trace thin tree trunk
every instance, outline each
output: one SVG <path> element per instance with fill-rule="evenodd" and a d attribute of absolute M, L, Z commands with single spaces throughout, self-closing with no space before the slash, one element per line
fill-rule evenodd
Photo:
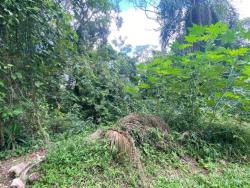
<path fill-rule="evenodd" d="M 32 100 L 34 112 L 34 119 L 36 122 L 38 127 L 35 128 L 39 130 L 39 132 L 40 130 L 44 138 L 44 140 L 46 145 L 49 145 L 50 141 L 49 140 L 49 136 L 48 134 L 43 127 L 42 123 L 41 122 L 39 111 L 39 105 L 37 104 L 36 91 L 34 81 L 32 81 Z"/>
<path fill-rule="evenodd" d="M 211 25 L 212 23 L 212 16 L 211 9 L 212 8 L 208 7 L 208 24 Z"/>
<path fill-rule="evenodd" d="M 0 119 L 0 148 L 3 148 L 5 145 L 5 141 L 4 134 L 3 125 Z"/>

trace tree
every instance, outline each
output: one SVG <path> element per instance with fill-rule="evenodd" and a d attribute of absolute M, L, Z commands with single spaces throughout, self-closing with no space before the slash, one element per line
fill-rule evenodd
<path fill-rule="evenodd" d="M 176 39 L 181 40 L 183 35 L 188 34 L 188 28 L 193 26 L 193 24 L 202 25 L 210 25 L 220 21 L 230 26 L 230 28 L 233 27 L 238 18 L 238 16 L 234 8 L 230 3 L 230 0 L 160 0 L 159 2 L 155 0 L 133 0 L 135 6 L 140 8 L 144 10 L 148 17 L 155 19 L 159 22 L 161 28 L 161 32 L 160 34 L 162 49 L 165 49 L 169 42 Z"/>
<path fill-rule="evenodd" d="M 144 96 L 157 98 L 160 111 L 166 108 L 166 111 L 171 111 L 170 114 L 175 114 L 180 115 L 180 119 L 184 117 L 184 121 L 188 121 L 188 125 L 195 124 L 203 116 L 210 117 L 214 118 L 216 114 L 222 115 L 237 116 L 246 121 L 249 121 L 249 90 L 249 77 L 250 73 L 249 58 L 249 45 L 244 45 L 238 46 L 233 43 L 239 39 L 249 41 L 249 31 L 243 30 L 237 31 L 230 29 L 225 24 L 218 23 L 208 26 L 203 26 L 195 25 L 189 29 L 189 34 L 185 36 L 182 43 L 177 42 L 172 45 L 174 49 L 166 56 L 156 58 L 151 62 L 147 64 L 141 64 L 137 66 L 141 71 L 140 73 L 141 79 L 138 86 Z M 204 50 L 194 49 L 193 51 L 182 54 L 177 52 L 195 45 L 199 42 Z M 219 40 L 221 44 L 216 43 Z M 227 45 L 230 47 L 222 47 Z"/>
<path fill-rule="evenodd" d="M 113 11 L 115 7 L 115 3 L 109 0 L 62 0 L 58 2 L 60 2 L 68 12 L 72 14 L 74 18 L 74 28 L 77 33 L 78 37 L 78 48 L 81 53 L 87 50 L 92 49 L 95 45 L 107 42 L 107 38 L 109 34 L 109 26 L 111 19 L 111 11 Z"/>
<path fill-rule="evenodd" d="M 210 25 L 215 23 L 219 21 L 226 23 L 231 27 L 233 26 L 237 18 L 237 15 L 234 9 L 228 0 L 221 0 L 217 1 L 211 0 L 161 0 L 159 4 L 159 19 L 161 22 L 162 27 L 161 30 L 161 40 L 162 46 L 164 49 L 171 39 L 175 38 L 179 38 L 188 32 L 186 30 L 194 24 L 201 25 Z"/>
<path fill-rule="evenodd" d="M 68 73 L 73 80 L 73 84 L 68 87 L 68 93 L 65 93 L 62 103 L 62 108 L 64 112 L 70 111 L 72 106 L 78 106 L 81 118 L 85 119 L 90 118 L 96 123 L 99 123 L 107 121 L 112 121 L 128 113 L 131 109 L 129 102 L 130 98 L 123 89 L 126 83 L 135 81 L 136 72 L 135 61 L 122 53 L 118 53 L 108 45 L 101 45 L 95 50 L 89 51 L 87 56 L 76 56 L 76 63 L 72 63 Z"/>
<path fill-rule="evenodd" d="M 41 116 L 45 111 L 47 105 L 46 101 L 52 99 L 56 99 L 56 94 L 60 85 L 58 84 L 63 70 L 63 67 L 69 59 L 74 49 L 74 44 L 76 36 L 70 25 L 71 17 L 52 0 L 45 1 L 41 0 L 34 1 L 30 0 L 19 1 L 17 0 L 10 1 L 4 0 L 0 5 L 0 85 L 0 148 L 15 148 L 16 143 L 25 143 L 25 139 L 30 136 L 34 136 L 39 132 L 45 136 L 44 131 L 44 125 Z"/>

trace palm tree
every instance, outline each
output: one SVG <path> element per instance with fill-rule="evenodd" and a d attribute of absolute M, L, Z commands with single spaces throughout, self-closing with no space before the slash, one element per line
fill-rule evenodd
<path fill-rule="evenodd" d="M 187 29 L 194 24 L 201 25 L 209 25 L 215 23 L 219 21 L 226 23 L 231 27 L 234 25 L 238 17 L 235 10 L 231 4 L 230 5 L 230 0 L 160 0 L 157 10 L 158 17 L 157 18 L 161 25 L 161 35 L 160 33 L 162 49 L 165 49 L 168 44 L 170 40 L 178 39 L 180 40 L 184 34 L 185 34 L 189 31 Z"/>

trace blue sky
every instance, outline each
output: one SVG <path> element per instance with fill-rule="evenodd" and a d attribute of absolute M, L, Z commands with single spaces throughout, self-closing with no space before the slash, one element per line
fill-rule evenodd
<path fill-rule="evenodd" d="M 122 27 L 118 30 L 117 29 L 114 22 L 112 23 L 111 28 L 111 33 L 109 37 L 109 39 L 110 43 L 113 39 L 117 39 L 121 36 L 124 39 L 126 39 L 126 44 L 130 44 L 134 47 L 138 45 L 148 45 L 146 44 L 157 46 L 158 48 L 160 47 L 159 40 L 159 25 L 153 20 L 148 19 L 145 14 L 144 11 L 140 10 L 134 8 L 132 3 L 129 2 L 129 0 L 122 0 L 120 4 L 121 10 L 120 16 L 122 17 L 124 22 L 123 23 Z M 238 11 L 239 15 L 240 13 L 240 18 L 250 17 L 250 0 L 232 0 L 233 4 Z"/>
<path fill-rule="evenodd" d="M 120 5 L 121 10 L 124 11 L 125 11 L 129 9 L 133 8 L 133 4 L 130 2 L 128 1 L 130 0 L 122 0 L 119 5 Z"/>

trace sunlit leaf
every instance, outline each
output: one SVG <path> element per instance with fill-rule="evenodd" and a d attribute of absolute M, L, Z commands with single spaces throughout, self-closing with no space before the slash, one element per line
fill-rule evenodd
<path fill-rule="evenodd" d="M 151 87 L 147 84 L 145 83 L 141 83 L 137 86 L 142 89 L 147 89 Z"/>
<path fill-rule="evenodd" d="M 235 99 L 239 99 L 241 97 L 237 95 L 236 95 L 232 92 L 227 92 L 223 94 L 225 95 L 223 96 Z"/>

